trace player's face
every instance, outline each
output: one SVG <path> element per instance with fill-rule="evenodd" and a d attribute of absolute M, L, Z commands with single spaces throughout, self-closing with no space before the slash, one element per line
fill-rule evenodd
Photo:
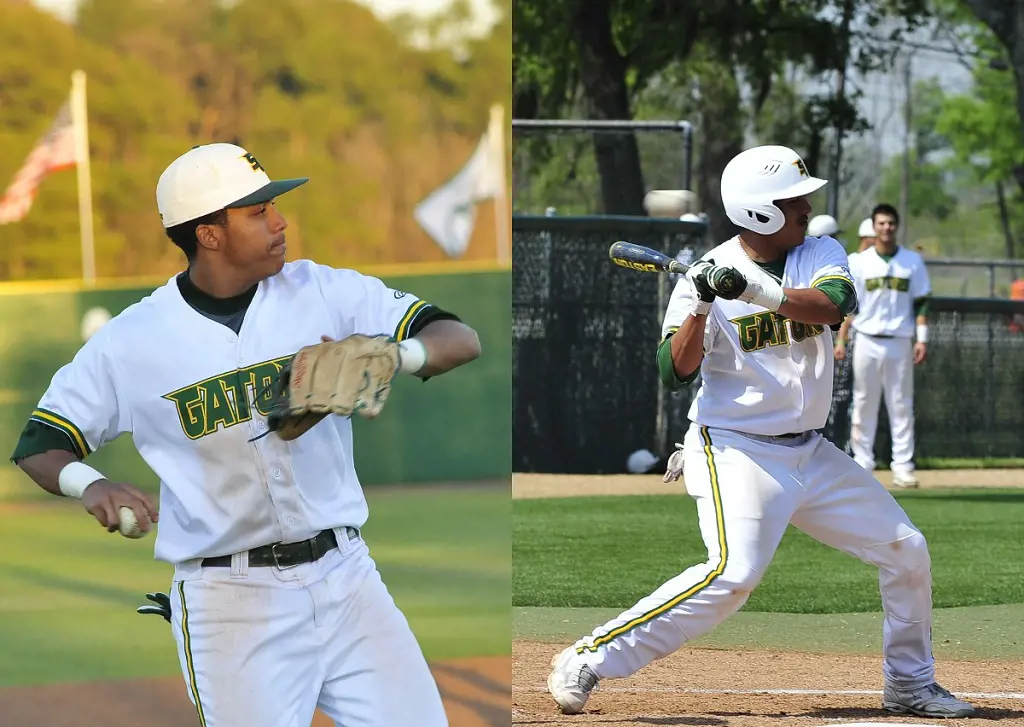
<path fill-rule="evenodd" d="M 777 201 L 776 204 L 784 214 L 784 224 L 782 228 L 774 237 L 783 249 L 790 249 L 803 243 L 806 233 L 812 207 L 806 197 L 797 197 L 790 199 Z"/>
<path fill-rule="evenodd" d="M 272 202 L 228 210 L 228 242 L 225 251 L 233 266 L 251 274 L 253 278 L 260 280 L 280 272 L 284 265 L 286 252 L 285 233 L 288 223 Z"/>
<path fill-rule="evenodd" d="M 880 213 L 873 218 L 874 228 L 878 239 L 885 244 L 889 244 L 894 240 L 898 225 L 894 217 L 888 214 Z"/>

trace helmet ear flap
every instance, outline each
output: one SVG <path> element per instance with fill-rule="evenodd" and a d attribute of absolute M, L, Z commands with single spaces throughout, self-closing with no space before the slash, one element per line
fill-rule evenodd
<path fill-rule="evenodd" d="M 737 204 L 731 209 L 727 209 L 727 214 L 734 223 L 741 227 L 763 235 L 770 235 L 776 233 L 783 227 L 785 219 L 782 210 L 773 203 L 769 202 L 752 205 L 746 204 Z"/>

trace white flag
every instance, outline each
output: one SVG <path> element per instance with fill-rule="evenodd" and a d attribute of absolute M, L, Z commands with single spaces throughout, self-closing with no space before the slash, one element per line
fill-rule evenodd
<path fill-rule="evenodd" d="M 487 199 L 494 198 L 503 193 L 504 167 L 501 124 L 491 123 L 470 159 L 454 177 L 433 192 L 416 207 L 414 216 L 418 223 L 450 257 L 458 257 L 465 253 L 472 235 L 476 218 L 476 204 Z"/>

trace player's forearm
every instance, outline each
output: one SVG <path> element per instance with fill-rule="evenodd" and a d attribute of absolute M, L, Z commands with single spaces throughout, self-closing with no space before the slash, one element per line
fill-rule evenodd
<path fill-rule="evenodd" d="M 18 461 L 19 468 L 27 474 L 39 487 L 52 494 L 64 497 L 59 484 L 59 476 L 64 467 L 70 463 L 79 460 L 74 454 L 65 450 L 51 450 L 26 457 Z"/>
<path fill-rule="evenodd" d="M 839 336 L 842 340 L 849 340 L 849 332 L 852 327 L 852 323 L 855 319 L 855 315 L 848 315 L 843 321 L 840 327 Z"/>
<path fill-rule="evenodd" d="M 822 291 L 814 288 L 804 289 L 794 289 L 788 288 L 784 290 L 786 299 L 779 309 L 779 313 L 796 322 L 807 324 L 830 325 L 839 324 L 842 320 L 842 313 L 837 305 Z"/>
<path fill-rule="evenodd" d="M 415 375 L 422 377 L 436 376 L 472 361 L 481 355 L 481 348 L 478 335 L 474 329 L 458 321 L 445 319 L 432 322 L 427 325 L 414 338 L 423 344 L 426 356 L 426 363 Z"/>
<path fill-rule="evenodd" d="M 670 340 L 670 350 L 674 373 L 679 380 L 686 380 L 693 376 L 702 363 L 704 353 L 703 348 L 706 319 L 707 315 L 692 315 L 687 317 L 679 329 L 675 332 Z"/>

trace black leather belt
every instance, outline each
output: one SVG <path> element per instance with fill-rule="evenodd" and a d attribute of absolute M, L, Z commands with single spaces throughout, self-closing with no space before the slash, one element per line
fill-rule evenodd
<path fill-rule="evenodd" d="M 252 567 L 270 566 L 289 567 L 318 560 L 331 550 L 338 547 L 337 539 L 333 530 L 328 529 L 307 540 L 287 544 L 277 543 L 258 547 L 248 551 L 248 565 Z M 202 559 L 201 567 L 231 567 L 232 554 Z M 351 527 L 345 527 L 350 537 L 358 537 L 359 530 Z"/>
<path fill-rule="evenodd" d="M 859 334 L 867 336 L 872 338 L 883 339 L 892 339 L 896 337 L 892 335 L 882 334 L 874 334 L 866 333 L 858 331 Z"/>

